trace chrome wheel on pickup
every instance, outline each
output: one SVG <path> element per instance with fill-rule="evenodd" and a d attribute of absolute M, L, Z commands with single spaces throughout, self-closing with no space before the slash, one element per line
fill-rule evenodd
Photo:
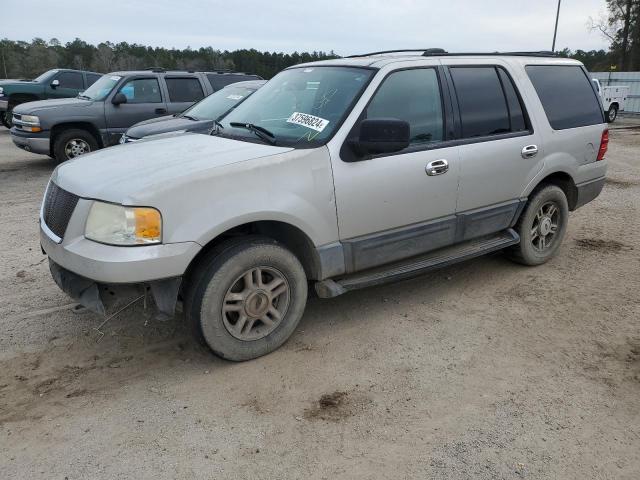
<path fill-rule="evenodd" d="M 267 237 L 254 236 L 232 238 L 219 245 L 199 260 L 195 270 L 185 279 L 184 298 L 185 312 L 196 336 L 216 354 L 226 359 L 237 361 L 253 359 L 274 351 L 290 337 L 300 320 L 304 311 L 307 295 L 307 280 L 304 269 L 294 254 L 277 242 Z"/>
<path fill-rule="evenodd" d="M 564 237 L 566 230 L 569 210 L 566 196 L 562 189 L 555 185 L 548 185 L 533 193 L 528 202 L 516 225 L 515 229 L 520 236 L 520 244 L 510 247 L 507 252 L 514 261 L 527 265 L 539 265 L 546 262 L 556 254 Z"/>
<path fill-rule="evenodd" d="M 91 148 L 87 142 L 81 138 L 73 138 L 67 142 L 64 148 L 66 158 L 69 159 L 74 158 L 85 153 L 89 153 L 91 150 Z"/>
<path fill-rule="evenodd" d="M 81 129 L 71 129 L 59 132 L 55 135 L 53 143 L 53 155 L 55 160 L 59 163 L 72 159 L 84 154 L 97 150 L 99 147 L 97 140 L 89 131 Z"/>

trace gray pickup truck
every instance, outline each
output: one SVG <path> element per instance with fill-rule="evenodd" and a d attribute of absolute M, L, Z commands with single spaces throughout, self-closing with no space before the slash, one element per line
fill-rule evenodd
<path fill-rule="evenodd" d="M 13 127 L 10 134 L 15 145 L 27 151 L 51 156 L 59 163 L 91 151 L 117 144 L 124 132 L 133 125 L 144 120 L 179 113 L 206 96 L 230 84 L 247 80 L 260 80 L 259 76 L 234 72 L 200 72 L 166 71 L 161 68 L 139 71 L 115 72 L 105 75 L 76 97 L 63 99 L 32 102 L 16 107 L 13 112 Z"/>

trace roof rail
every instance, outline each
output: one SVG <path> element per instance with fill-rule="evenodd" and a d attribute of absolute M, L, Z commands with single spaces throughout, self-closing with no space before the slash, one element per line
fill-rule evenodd
<path fill-rule="evenodd" d="M 150 71 L 156 73 L 163 73 L 167 71 L 162 67 L 157 67 L 157 66 L 155 67 L 150 67 L 143 69 L 146 71 Z"/>
<path fill-rule="evenodd" d="M 519 56 L 542 57 L 556 57 L 560 54 L 550 51 L 531 51 L 509 52 L 448 52 L 440 48 L 428 48 L 424 49 L 399 49 L 373 52 L 362 54 L 352 55 L 344 58 L 354 58 L 395 53 L 409 52 L 414 53 L 422 52 L 420 56 L 497 56 Z"/>

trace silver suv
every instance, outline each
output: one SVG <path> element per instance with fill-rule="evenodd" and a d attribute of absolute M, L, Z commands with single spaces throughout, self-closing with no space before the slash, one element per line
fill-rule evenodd
<path fill-rule="evenodd" d="M 251 359 L 273 351 L 286 341 L 302 317 L 310 285 L 321 298 L 337 296 L 350 290 L 409 277 L 496 250 L 505 250 L 512 259 L 526 265 L 541 265 L 557 253 L 566 231 L 569 212 L 596 198 L 604 185 L 608 134 L 597 94 L 581 63 L 544 54 L 447 54 L 439 50 L 386 52 L 300 65 L 284 70 L 224 118 L 212 135 L 191 134 L 124 145 L 87 155 L 59 166 L 51 177 L 40 214 L 41 242 L 57 285 L 93 311 L 104 314 L 128 298 L 152 297 L 161 317 L 172 316 L 179 301 L 196 336 L 220 356 L 235 361 Z"/>

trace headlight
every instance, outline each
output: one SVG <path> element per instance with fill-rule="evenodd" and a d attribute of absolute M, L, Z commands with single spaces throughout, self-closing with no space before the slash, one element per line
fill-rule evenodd
<path fill-rule="evenodd" d="M 154 208 L 144 207 L 129 207 L 94 201 L 89 213 L 85 228 L 85 237 L 98 242 L 114 245 L 144 245 L 161 243 L 162 221 L 160 212 Z"/>
<path fill-rule="evenodd" d="M 21 121 L 26 124 L 35 125 L 40 125 L 40 121 L 38 116 L 30 115 L 22 115 L 21 117 Z"/>

